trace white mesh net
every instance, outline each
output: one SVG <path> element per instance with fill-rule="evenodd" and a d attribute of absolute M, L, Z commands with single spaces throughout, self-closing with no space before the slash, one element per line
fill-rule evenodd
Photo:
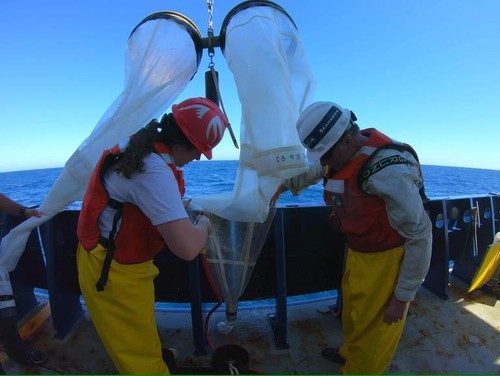
<path fill-rule="evenodd" d="M 168 108 L 193 77 L 198 67 L 196 46 L 193 39 L 186 29 L 172 18 L 161 17 L 141 24 L 129 38 L 125 54 L 125 86 L 123 91 L 105 113 L 89 136 L 82 143 L 66 163 L 62 172 L 50 190 L 40 208 L 44 215 L 40 218 L 32 217 L 11 230 L 9 234 L 3 238 L 0 247 L 0 295 L 12 295 L 8 272 L 14 269 L 26 245 L 29 235 L 34 228 L 44 223 L 75 201 L 81 200 L 93 169 L 102 152 L 128 137 Z"/>
<path fill-rule="evenodd" d="M 225 45 L 225 57 L 233 73 L 242 107 L 241 133 L 240 138 L 241 149 L 236 181 L 232 192 L 193 198 L 194 202 L 209 213 L 213 228 L 207 247 L 208 263 L 226 306 L 226 321 L 218 324 L 220 334 L 229 334 L 235 322 L 239 298 L 243 293 L 251 277 L 273 219 L 275 210 L 270 211 L 270 200 L 284 179 L 299 174 L 307 169 L 307 160 L 295 127 L 296 121 L 302 108 L 308 104 L 314 80 L 297 31 L 291 19 L 279 9 L 269 6 L 254 6 L 242 9 L 233 15 L 227 25 Z"/>
<path fill-rule="evenodd" d="M 241 130 L 240 139 L 241 149 L 236 181 L 232 192 L 192 198 L 207 211 L 232 221 L 263 222 L 267 217 L 270 200 L 284 179 L 302 173 L 307 167 L 307 160 L 296 131 L 295 124 L 301 110 L 309 102 L 314 79 L 296 28 L 288 16 L 278 9 L 268 6 L 256 6 L 242 9 L 234 15 L 227 24 L 224 55 L 233 74 L 242 108 Z"/>

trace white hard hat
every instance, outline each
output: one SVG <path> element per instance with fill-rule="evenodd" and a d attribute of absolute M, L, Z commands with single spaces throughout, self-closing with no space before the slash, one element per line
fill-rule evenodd
<path fill-rule="evenodd" d="M 340 106 L 332 102 L 315 102 L 304 109 L 300 115 L 296 125 L 299 137 L 307 152 L 307 157 L 311 162 L 315 162 L 335 144 L 349 127 L 351 119 L 351 111 Z"/>

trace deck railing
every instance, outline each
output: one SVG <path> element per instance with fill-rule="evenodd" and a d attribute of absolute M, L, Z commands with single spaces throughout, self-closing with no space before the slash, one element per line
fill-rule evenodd
<path fill-rule="evenodd" d="M 325 206 L 309 207 L 279 207 L 248 286 L 240 300 L 247 301 L 266 299 L 276 299 L 276 311 L 272 323 L 277 347 L 287 347 L 286 322 L 287 297 L 324 291 L 340 289 L 345 246 L 344 237 L 331 226 L 328 220 L 330 209 Z M 45 289 L 48 293 L 56 338 L 64 338 L 83 313 L 76 269 L 76 228 L 79 211 L 66 209 L 33 231 L 17 267 L 10 275 L 19 315 L 23 316 L 38 305 L 35 289 Z M 430 269 L 424 282 L 424 286 L 441 298 L 447 300 L 450 272 L 469 284 L 496 232 L 500 231 L 500 195 L 483 195 L 468 197 L 455 197 L 429 200 L 425 205 L 433 226 L 433 251 Z M 202 303 L 214 302 L 215 298 L 197 259 L 191 262 L 182 261 L 166 249 L 154 259 L 160 273 L 155 282 L 157 302 L 178 302 L 190 304 L 192 316 L 195 353 L 202 354 L 207 351 L 203 336 L 203 320 Z M 3 214 L 0 225 L 0 236 L 4 236 L 10 229 L 18 224 L 18 219 Z"/>

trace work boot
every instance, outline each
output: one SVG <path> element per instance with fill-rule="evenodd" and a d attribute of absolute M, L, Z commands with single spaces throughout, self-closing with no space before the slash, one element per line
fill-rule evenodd
<path fill-rule="evenodd" d="M 27 341 L 23 341 L 19 335 L 17 328 L 17 321 L 15 316 L 8 316 L 6 317 L 0 317 L 0 334 L 5 347 L 6 352 L 11 359 L 20 363 L 29 364 L 41 364 L 48 358 L 44 352 L 34 349 Z"/>
<path fill-rule="evenodd" d="M 345 360 L 339 353 L 339 348 L 333 347 L 328 347 L 323 349 L 321 353 L 322 357 L 326 359 L 335 363 L 341 364 L 345 364 Z"/>
<path fill-rule="evenodd" d="M 174 348 L 162 348 L 162 356 L 170 371 L 170 372 L 175 371 L 176 371 L 178 367 L 177 368 L 176 360 L 178 356 L 178 351 Z"/>

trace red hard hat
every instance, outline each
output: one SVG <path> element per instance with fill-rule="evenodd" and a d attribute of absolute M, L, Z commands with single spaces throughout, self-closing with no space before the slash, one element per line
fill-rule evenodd
<path fill-rule="evenodd" d="M 172 105 L 172 113 L 177 123 L 183 132 L 194 146 L 210 160 L 212 157 L 212 150 L 221 140 L 228 123 L 227 118 L 216 104 L 210 100 L 202 97 L 188 99 L 178 104 Z"/>

